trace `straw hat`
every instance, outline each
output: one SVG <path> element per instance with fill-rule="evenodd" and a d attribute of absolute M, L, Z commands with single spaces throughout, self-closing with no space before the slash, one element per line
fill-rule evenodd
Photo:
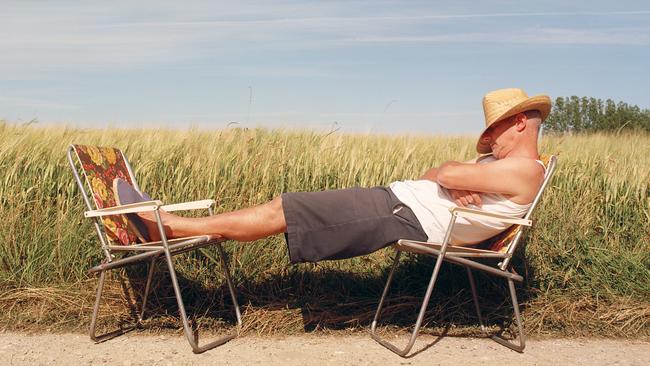
<path fill-rule="evenodd" d="M 489 153 L 492 151 L 491 146 L 482 143 L 483 136 L 489 127 L 519 113 L 531 110 L 540 110 L 542 122 L 546 119 L 550 112 L 551 108 L 551 101 L 548 95 L 538 95 L 530 98 L 522 89 L 516 88 L 510 88 L 508 89 L 501 89 L 487 93 L 483 99 L 483 105 L 486 127 L 481 135 L 477 144 L 477 151 L 480 153 Z"/>

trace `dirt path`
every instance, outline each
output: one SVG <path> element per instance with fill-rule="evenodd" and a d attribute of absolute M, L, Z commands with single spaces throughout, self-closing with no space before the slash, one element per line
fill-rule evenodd
<path fill-rule="evenodd" d="M 365 335 L 310 335 L 264 338 L 245 336 L 234 340 L 219 348 L 197 355 L 193 354 L 184 338 L 180 336 L 153 336 L 138 334 L 125 335 L 102 344 L 94 344 L 87 336 L 80 334 L 52 334 L 32 335 L 20 333 L 1 333 L 0 338 L 0 365 L 7 365 L 161 365 L 280 365 L 284 366 L 301 365 L 459 365 L 564 365 L 647 365 L 650 358 L 650 342 L 615 340 L 573 339 L 529 340 L 525 353 L 520 354 L 507 350 L 488 339 L 447 337 L 412 358 L 400 358 L 379 345 Z M 435 337 L 423 336 L 416 345 L 416 349 L 420 349 L 435 341 Z"/>

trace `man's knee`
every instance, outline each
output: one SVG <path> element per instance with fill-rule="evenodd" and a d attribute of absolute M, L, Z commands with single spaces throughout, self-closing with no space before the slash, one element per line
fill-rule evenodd
<path fill-rule="evenodd" d="M 282 211 L 282 197 L 280 196 L 278 196 L 276 197 L 270 201 L 270 203 L 273 209 L 276 210 Z"/>
<path fill-rule="evenodd" d="M 270 210 L 270 215 L 269 219 L 276 223 L 276 224 L 282 231 L 286 230 L 286 221 L 284 215 L 282 200 L 281 196 L 278 196 L 269 202 Z"/>
<path fill-rule="evenodd" d="M 268 202 L 269 214 L 274 217 L 276 217 L 284 214 L 281 196 L 278 196 Z"/>

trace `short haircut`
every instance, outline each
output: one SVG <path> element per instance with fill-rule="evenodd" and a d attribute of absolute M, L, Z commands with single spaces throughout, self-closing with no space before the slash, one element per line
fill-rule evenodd
<path fill-rule="evenodd" d="M 542 116 L 540 111 L 538 110 L 529 110 L 524 112 L 523 112 L 526 116 L 528 118 L 540 118 L 540 120 Z"/>

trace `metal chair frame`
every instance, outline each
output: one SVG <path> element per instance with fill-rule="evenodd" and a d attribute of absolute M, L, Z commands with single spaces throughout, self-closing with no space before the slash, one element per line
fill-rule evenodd
<path fill-rule="evenodd" d="M 514 318 L 517 328 L 518 342 L 514 343 L 495 334 L 490 337 L 500 344 L 518 352 L 523 352 L 526 338 L 523 326 L 515 289 L 514 282 L 523 282 L 523 277 L 516 273 L 511 267 L 511 260 L 523 232 L 523 228 L 514 236 L 505 253 L 450 245 L 451 234 L 458 217 L 470 217 L 509 223 L 528 227 L 532 225 L 530 218 L 554 172 L 557 160 L 557 156 L 551 156 L 546 171 L 544 180 L 531 206 L 523 219 L 466 208 L 453 207 L 449 225 L 442 244 L 438 244 L 408 240 L 399 240 L 394 246 L 396 253 L 390 272 L 371 326 L 371 337 L 385 347 L 402 357 L 406 357 L 414 345 L 420 330 L 443 260 L 466 268 L 468 278 L 476 311 L 481 329 L 485 334 L 489 335 L 482 318 L 475 282 L 472 273 L 472 269 L 483 271 L 502 278 L 507 281 L 512 304 L 514 311 Z M 418 253 L 437 257 L 435 265 L 416 320 L 415 326 L 406 346 L 401 349 L 377 335 L 377 327 L 381 312 L 398 264 L 402 251 Z M 503 259 L 496 267 L 477 262 L 468 258 L 499 258 Z"/>
<path fill-rule="evenodd" d="M 172 211 L 203 209 L 207 209 L 209 215 L 213 215 L 214 200 L 204 200 L 168 205 L 164 205 L 159 201 L 151 201 L 93 210 L 88 193 L 85 188 L 72 156 L 74 152 L 74 145 L 69 145 L 67 152 L 67 157 L 76 182 L 81 192 L 88 211 L 84 213 L 84 217 L 93 219 L 93 225 L 98 236 L 105 259 L 101 264 L 89 269 L 88 273 L 99 273 L 99 281 L 89 331 L 90 338 L 96 342 L 102 342 L 123 334 L 140 326 L 143 321 L 156 262 L 164 259 L 169 272 L 184 330 L 185 335 L 194 353 L 201 353 L 225 343 L 239 335 L 242 323 L 241 314 L 227 263 L 226 254 L 221 244 L 225 239 L 208 236 L 201 236 L 168 240 L 165 234 L 159 210 Z M 193 250 L 203 248 L 215 244 L 219 252 L 220 261 L 234 307 L 237 321 L 236 332 L 199 346 L 198 335 L 193 335 L 186 312 L 172 257 Z M 147 261 L 149 266 L 145 288 L 142 298 L 142 304 L 135 323 L 126 327 L 99 335 L 96 334 L 96 326 L 106 275 L 108 271 L 133 265 Z M 157 225 L 161 236 L 161 241 L 131 245 L 112 245 L 105 232 L 104 227 L 100 220 L 102 216 L 140 212 L 153 211 L 157 221 Z M 132 182 L 136 190 L 141 191 L 127 157 L 120 150 Z M 124 252 L 134 254 L 116 259 L 115 253 Z"/>

